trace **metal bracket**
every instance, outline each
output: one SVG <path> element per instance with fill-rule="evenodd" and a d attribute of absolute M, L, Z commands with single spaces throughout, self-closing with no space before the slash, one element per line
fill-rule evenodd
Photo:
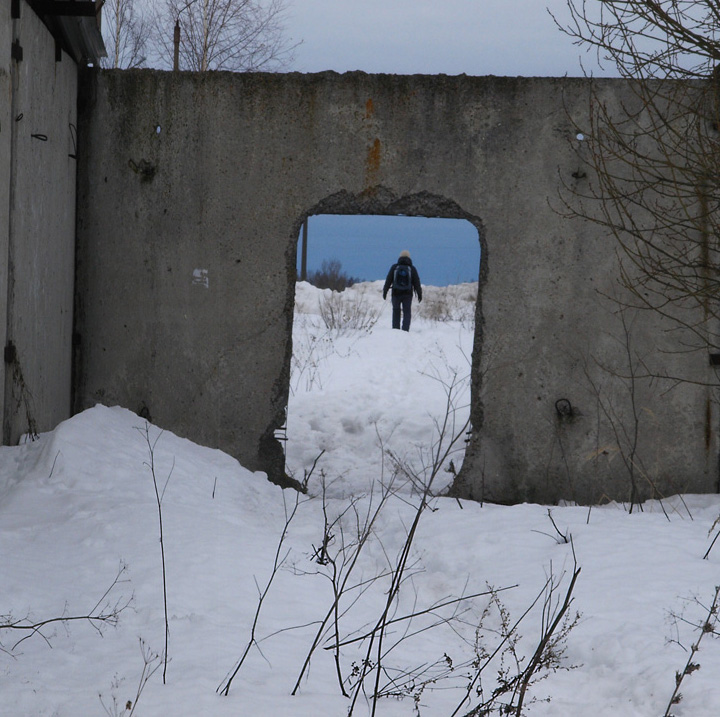
<path fill-rule="evenodd" d="M 23 49 L 18 40 L 13 41 L 11 48 L 11 58 L 20 63 L 23 59 Z"/>

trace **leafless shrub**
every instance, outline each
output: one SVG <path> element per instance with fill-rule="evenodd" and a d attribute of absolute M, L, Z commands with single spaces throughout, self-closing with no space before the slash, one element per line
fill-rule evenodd
<path fill-rule="evenodd" d="M 478 294 L 478 283 L 472 283 L 468 285 L 444 287 L 425 286 L 423 290 L 423 301 L 417 305 L 417 315 L 428 320 L 442 322 L 457 321 L 470 328 L 474 325 L 474 321 Z"/>
<path fill-rule="evenodd" d="M 143 666 L 134 697 L 126 700 L 123 705 L 122 699 L 118 699 L 117 692 L 121 689 L 122 680 L 116 677 L 112 685 L 111 701 L 107 704 L 103 695 L 99 694 L 100 703 L 108 717 L 132 717 L 135 713 L 139 699 L 147 683 L 164 662 L 162 656 L 150 649 L 142 638 L 138 638 L 143 662 Z"/>
<path fill-rule="evenodd" d="M 580 571 L 577 564 L 564 598 L 559 593 L 562 580 L 552 573 L 538 596 L 517 621 L 511 622 L 509 613 L 502 605 L 499 594 L 517 585 L 474 592 L 464 589 L 426 605 L 416 582 L 423 565 L 414 546 L 423 514 L 437 507 L 435 484 L 439 473 L 444 472 L 466 434 L 468 422 L 462 419 L 465 409 L 458 397 L 463 395 L 463 382 L 454 374 L 446 383 L 446 416 L 436 422 L 436 439 L 414 464 L 385 450 L 380 439 L 384 467 L 377 491 L 342 502 L 330 501 L 326 477 L 321 470 L 322 523 L 316 540 L 302 561 L 292 562 L 293 574 L 323 578 L 330 588 L 326 604 L 317 620 L 283 628 L 280 632 L 313 627 L 308 649 L 291 691 L 298 694 L 319 648 L 332 654 L 338 689 L 349 701 L 348 715 L 355 713 L 359 700 L 367 703 L 370 714 L 375 715 L 382 698 L 413 699 L 418 715 L 423 692 L 449 687 L 467 692 L 458 709 L 473 709 L 475 715 L 491 715 L 491 710 L 511 707 L 518 717 L 532 700 L 529 696 L 530 687 L 555 669 L 563 669 L 564 643 L 575 622 L 568 614 L 574 585 Z M 286 519 L 265 589 L 258 588 L 258 604 L 245 648 L 233 671 L 217 689 L 225 696 L 252 648 L 279 633 L 258 637 L 259 615 L 275 575 L 288 564 L 290 549 L 285 547 L 288 528 L 298 506 L 297 499 L 294 509 L 286 511 Z M 381 516 L 395 499 L 415 505 L 403 539 L 395 552 L 385 545 L 378 531 Z M 461 640 L 436 656 L 418 658 L 415 637 L 439 628 L 448 628 Z M 531 652 L 521 652 L 518 626 L 526 616 L 540 611 L 541 633 Z M 371 596 L 382 595 L 382 602 L 373 619 L 360 627 L 352 618 Z M 500 615 L 500 630 L 485 629 L 479 614 L 487 597 L 486 620 L 492 611 Z M 385 556 L 386 563 L 369 572 L 362 558 L 371 548 Z M 485 695 L 481 678 L 500 665 L 501 680 Z M 478 647 L 472 659 L 466 659 L 474 644 Z M 386 459 L 393 470 L 385 476 Z M 486 647 L 494 636 L 499 645 Z M 572 546 L 570 537 L 557 531 Z M 452 655 L 456 646 L 462 657 Z"/>
<path fill-rule="evenodd" d="M 320 315 L 327 329 L 332 331 L 337 335 L 355 331 L 369 332 L 377 322 L 381 312 L 373 308 L 361 295 L 356 298 L 351 298 L 345 293 L 332 292 L 323 294 L 320 300 Z"/>
<path fill-rule="evenodd" d="M 522 717 L 526 704 L 531 704 L 536 698 L 529 699 L 529 688 L 558 669 L 573 669 L 563 664 L 567 638 L 580 619 L 580 613 L 571 614 L 569 610 L 573 600 L 573 592 L 580 570 L 573 552 L 574 564 L 572 576 L 562 598 L 558 594 L 562 579 L 553 574 L 551 565 L 549 577 L 533 603 L 514 622 L 510 613 L 497 596 L 493 595 L 476 633 L 475 658 L 471 664 L 473 672 L 467 684 L 464 696 L 450 717 L 463 713 L 465 717 L 489 717 L 494 714 Z M 534 608 L 541 601 L 541 624 L 539 637 L 531 656 L 521 650 L 519 627 Z M 484 623 L 492 611 L 496 611 L 499 621 L 499 630 L 490 632 L 494 635 L 493 643 L 487 646 Z M 493 675 L 492 689 L 485 690 L 483 679 L 488 674 Z M 463 712 L 474 699 L 480 700 L 469 711 Z"/>
<path fill-rule="evenodd" d="M 293 351 L 291 361 L 291 371 L 292 381 L 289 389 L 294 394 L 303 386 L 306 391 L 310 391 L 314 388 L 322 389 L 322 377 L 320 371 L 323 361 L 336 351 L 330 330 L 312 326 L 308 326 L 306 331 L 302 331 L 293 340 Z"/>
<path fill-rule="evenodd" d="M 700 669 L 701 665 L 696 661 L 701 642 L 707 634 L 718 635 L 718 613 L 720 597 L 720 586 L 716 586 L 709 606 L 703 604 L 696 598 L 692 598 L 689 603 L 701 608 L 703 612 L 702 619 L 693 621 L 688 619 L 685 615 L 672 613 L 671 618 L 677 627 L 680 623 L 689 624 L 697 635 L 697 639 L 691 644 L 687 660 L 683 668 L 675 674 L 675 686 L 663 717 L 673 717 L 671 710 L 682 701 L 683 697 L 680 689 L 686 677 Z M 673 641 L 682 646 L 679 637 Z"/>
<path fill-rule="evenodd" d="M 340 693 L 351 699 L 351 715 L 361 694 L 370 700 L 375 711 L 379 699 L 390 697 L 418 697 L 422 690 L 444 678 L 452 661 L 448 656 L 439 656 L 431 668 L 426 664 L 408 666 L 388 664 L 388 658 L 399 647 L 420 633 L 445 625 L 457 624 L 476 599 L 488 592 L 450 596 L 425 607 L 417 607 L 422 597 L 416 593 L 413 603 L 417 608 L 409 612 L 398 612 L 400 590 L 423 568 L 412 547 L 421 515 L 429 507 L 434 494 L 433 483 L 464 434 L 466 426 L 456 420 L 456 394 L 461 392 L 457 381 L 448 382 L 447 417 L 435 425 L 439 436 L 418 469 L 388 453 L 378 435 L 383 457 L 383 472 L 378 487 L 367 496 L 357 496 L 331 510 L 325 475 L 321 474 L 323 523 L 319 540 L 313 544 L 310 556 L 312 567 L 293 566 L 295 574 L 321 576 L 328 581 L 331 591 L 328 607 L 318 625 L 291 694 L 297 694 L 307 674 L 314 655 L 319 647 L 332 653 Z M 407 487 L 410 483 L 421 496 L 414 513 L 413 524 L 407 528 L 406 539 L 393 559 L 375 529 L 390 500 L 397 498 L 407 503 Z M 364 627 L 353 626 L 348 634 L 346 624 L 354 607 L 370 592 L 374 594 L 384 594 L 382 609 L 377 619 Z M 366 566 L 358 576 L 361 555 L 373 542 L 387 558 L 387 566 L 368 575 Z M 389 476 L 385 476 L 385 458 L 390 458 L 392 470 Z"/>

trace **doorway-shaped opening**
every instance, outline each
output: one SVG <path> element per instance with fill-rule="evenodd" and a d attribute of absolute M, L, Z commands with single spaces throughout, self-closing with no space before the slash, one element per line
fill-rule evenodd
<path fill-rule="evenodd" d="M 297 273 L 300 280 L 309 280 L 315 284 L 323 270 L 323 264 L 338 263 L 345 277 L 361 281 L 385 279 L 389 264 L 396 259 L 403 250 L 409 250 L 418 269 L 422 268 L 422 283 L 438 287 L 478 281 L 481 254 L 477 228 L 467 220 L 446 218 L 408 216 L 319 214 L 307 217 L 298 238 L 298 252 Z"/>
<path fill-rule="evenodd" d="M 336 497 L 366 493 L 381 482 L 395 481 L 395 490 L 422 491 L 430 480 L 434 494 L 449 486 L 462 465 L 471 416 L 472 361 L 476 319 L 480 316 L 478 297 L 481 254 L 480 225 L 462 218 L 367 214 L 309 214 L 298 231 L 297 270 L 292 357 L 286 443 L 286 470 L 301 482 L 315 468 L 308 487 L 315 494 L 322 489 Z M 409 332 L 393 330 L 391 268 L 406 251 L 421 281 L 420 295 L 412 294 Z"/>

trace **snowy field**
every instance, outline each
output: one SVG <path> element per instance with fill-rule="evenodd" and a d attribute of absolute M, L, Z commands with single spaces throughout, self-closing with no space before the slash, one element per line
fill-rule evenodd
<path fill-rule="evenodd" d="M 720 543 L 703 559 L 717 531 L 719 497 L 682 495 L 629 514 L 624 506 L 578 507 L 480 505 L 442 497 L 450 460 L 460 468 L 467 407 L 474 285 L 427 290 L 409 334 L 390 330 L 390 302 L 383 303 L 377 282 L 358 285 L 338 296 L 298 284 L 287 442 L 287 469 L 309 486 L 307 496 L 281 490 L 219 451 L 197 446 L 118 407 L 96 406 L 20 447 L 0 447 L 0 712 L 1 716 L 280 717 L 404 716 L 499 715 L 506 703 L 536 717 L 714 717 L 720 714 L 720 653 L 712 604 L 720 578 Z M 676 703 L 669 707 L 677 679 L 689 663 Z M 542 651 L 542 631 L 560 618 Z"/>

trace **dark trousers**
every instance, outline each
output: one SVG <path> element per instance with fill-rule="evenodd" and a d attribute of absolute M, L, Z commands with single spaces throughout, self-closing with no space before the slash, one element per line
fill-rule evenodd
<path fill-rule="evenodd" d="M 400 317 L 402 309 L 402 330 L 409 331 L 411 320 L 411 313 L 412 293 L 406 294 L 394 294 L 391 296 L 392 304 L 392 329 L 400 329 Z"/>

